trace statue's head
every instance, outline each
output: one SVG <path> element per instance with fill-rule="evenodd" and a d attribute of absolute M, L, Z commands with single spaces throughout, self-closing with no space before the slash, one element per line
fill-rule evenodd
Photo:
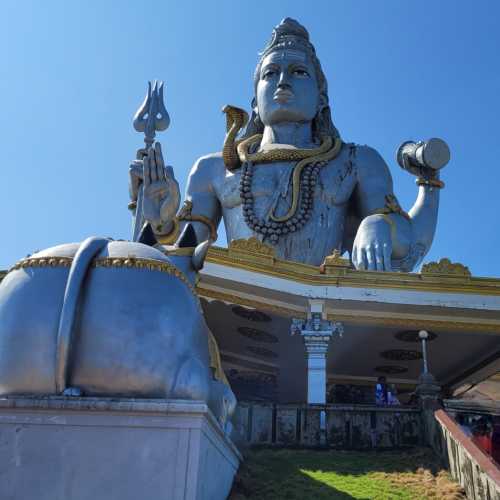
<path fill-rule="evenodd" d="M 254 75 L 254 84 L 255 96 L 252 102 L 252 116 L 244 135 L 249 136 L 263 131 L 264 126 L 284 122 L 311 122 L 313 136 L 316 140 L 325 135 L 337 137 L 338 133 L 332 122 L 328 98 L 327 82 L 316 54 L 314 46 L 310 43 L 308 31 L 294 19 L 286 18 L 273 30 L 271 39 L 261 54 Z"/>

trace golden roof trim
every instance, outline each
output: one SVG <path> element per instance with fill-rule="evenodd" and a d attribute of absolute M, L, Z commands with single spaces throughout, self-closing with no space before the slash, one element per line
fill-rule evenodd
<path fill-rule="evenodd" d="M 450 275 L 471 276 L 471 273 L 468 267 L 460 263 L 453 263 L 447 258 L 442 258 L 437 262 L 430 262 L 423 265 L 421 269 L 421 274 L 431 274 Z"/>
<path fill-rule="evenodd" d="M 257 261 L 273 263 L 275 258 L 275 249 L 272 247 L 265 244 L 255 237 L 252 237 L 248 239 L 240 239 L 231 241 L 227 250 L 230 256 L 236 259 L 240 256 L 244 257 L 246 256 L 250 256 Z"/>
<path fill-rule="evenodd" d="M 266 245 L 257 240 L 259 244 L 255 243 L 256 237 L 249 240 L 239 240 L 232 242 L 230 248 L 223 248 L 214 246 L 210 248 L 207 257 L 207 262 L 290 280 L 310 285 L 405 290 L 460 293 L 500 296 L 500 278 L 491 278 L 475 277 L 465 274 L 454 273 L 444 274 L 431 272 L 417 273 L 384 272 L 355 270 L 348 266 L 348 261 L 335 254 L 326 258 L 322 266 L 316 266 L 280 259 L 266 249 Z"/>
<path fill-rule="evenodd" d="M 368 325 L 376 327 L 389 327 L 411 329 L 445 330 L 450 331 L 465 330 L 469 332 L 492 333 L 500 333 L 500 324 L 482 323 L 476 318 L 470 318 L 470 321 L 456 321 L 444 319 L 437 319 L 427 318 L 416 315 L 411 317 L 407 315 L 398 317 L 383 316 L 374 314 L 348 314 L 340 312 L 328 313 L 327 318 L 334 321 L 339 321 L 347 324 Z M 264 298 L 256 300 L 231 293 L 227 293 L 205 288 L 199 284 L 196 289 L 200 298 L 206 298 L 251 308 L 290 318 L 307 318 L 306 310 L 302 311 L 272 304 Z"/>

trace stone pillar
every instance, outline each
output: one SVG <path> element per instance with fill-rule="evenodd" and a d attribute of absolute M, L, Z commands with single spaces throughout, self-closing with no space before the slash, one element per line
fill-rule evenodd
<path fill-rule="evenodd" d="M 326 366 L 326 357 L 330 340 L 335 333 L 342 335 L 343 331 L 342 323 L 329 321 L 324 318 L 324 301 L 310 300 L 310 310 L 307 320 L 297 319 L 292 319 L 291 334 L 293 335 L 298 333 L 303 337 L 308 359 L 308 368 L 307 375 L 308 379 L 307 400 L 307 404 L 326 404 L 326 383 L 327 379 Z"/>
<path fill-rule="evenodd" d="M 301 332 L 303 337 L 308 359 L 307 376 L 308 374 L 307 397 L 308 404 L 326 404 L 326 383 L 327 379 L 326 370 L 326 356 L 330 339 L 332 335 L 331 331 L 322 331 L 323 335 L 318 335 L 313 331 L 306 330 Z"/>

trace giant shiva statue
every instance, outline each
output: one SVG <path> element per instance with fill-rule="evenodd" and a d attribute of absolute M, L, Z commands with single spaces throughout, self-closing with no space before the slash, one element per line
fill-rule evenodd
<path fill-rule="evenodd" d="M 411 271 L 429 249 L 435 232 L 440 188 L 444 187 L 438 171 L 449 160 L 449 149 L 439 138 L 419 143 L 405 142 L 398 151 L 399 165 L 417 176 L 420 196 L 408 214 L 401 209 L 395 197 L 388 168 L 375 149 L 343 142 L 331 119 L 326 80 L 307 31 L 294 20 L 286 19 L 277 26 L 258 63 L 254 79 L 255 94 L 250 120 L 243 110 L 227 105 L 227 131 L 222 151 L 199 159 L 190 173 L 184 205 L 180 210 L 179 188 L 171 167 L 165 167 L 160 144 L 154 141 L 155 130 L 165 130 L 170 122 L 163 103 L 162 84 L 151 87 L 133 122 L 137 130 L 145 132 L 146 148 L 140 149 L 130 169 L 131 205 L 134 215 L 134 242 L 92 237 L 80 244 L 70 243 L 39 252 L 16 263 L 0 284 L 0 396 L 17 395 L 114 396 L 205 400 L 226 430 L 237 403 L 222 369 L 216 343 L 207 326 L 194 286 L 209 246 L 217 239 L 217 226 L 223 217 L 228 241 L 255 237 L 274 247 L 280 258 L 319 266 L 332 253 L 348 251 L 356 269 Z"/>
<path fill-rule="evenodd" d="M 411 271 L 429 250 L 435 231 L 440 190 L 443 186 L 437 171 L 448 161 L 449 152 L 445 143 L 436 138 L 424 143 L 405 143 L 399 150 L 399 164 L 417 176 L 419 196 L 409 213 L 403 211 L 394 195 L 390 171 L 381 156 L 373 148 L 343 142 L 331 119 L 326 78 L 306 29 L 288 17 L 276 27 L 258 62 L 254 77 L 254 96 L 250 121 L 243 110 L 226 105 L 228 128 L 222 152 L 201 157 L 194 165 L 189 176 L 184 205 L 179 212 L 179 189 L 171 168 L 165 168 L 160 143 L 139 152 L 130 169 L 130 191 L 137 238 L 144 238 L 144 234 L 160 243 L 173 243 L 186 221 L 193 223 L 198 241 L 215 240 L 219 223 L 223 217 L 228 241 L 256 237 L 275 248 L 277 257 L 319 266 L 331 253 L 348 251 L 356 269 L 384 271 L 394 270 Z"/>

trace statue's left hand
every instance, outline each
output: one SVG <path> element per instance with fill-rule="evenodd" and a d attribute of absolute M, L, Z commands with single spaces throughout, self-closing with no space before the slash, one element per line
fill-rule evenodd
<path fill-rule="evenodd" d="M 352 257 L 352 261 L 356 269 L 379 271 L 391 271 L 391 259 L 392 249 L 391 226 L 381 215 L 372 215 L 365 218 L 360 225 L 353 245 Z"/>

